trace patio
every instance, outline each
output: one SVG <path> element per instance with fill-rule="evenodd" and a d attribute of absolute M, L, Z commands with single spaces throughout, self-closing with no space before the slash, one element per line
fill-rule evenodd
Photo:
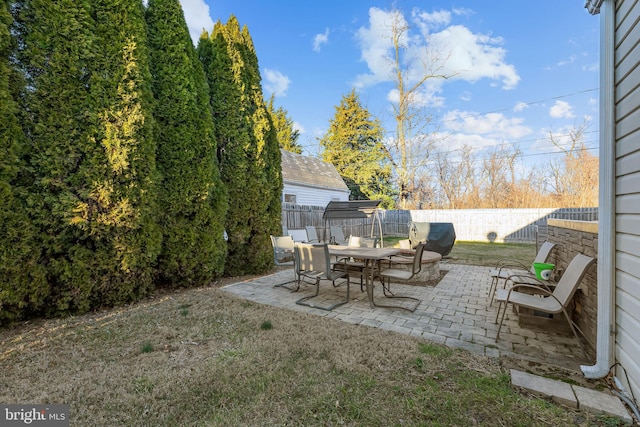
<path fill-rule="evenodd" d="M 293 293 L 283 287 L 273 287 L 293 279 L 292 269 L 288 269 L 251 281 L 232 284 L 222 289 L 227 292 L 255 302 L 337 319 L 354 324 L 379 328 L 418 337 L 454 348 L 462 348 L 475 353 L 492 357 L 508 356 L 580 371 L 580 365 L 589 365 L 593 361 L 587 360 L 581 346 L 570 333 L 555 333 L 519 327 L 517 316 L 509 309 L 498 343 L 494 341 L 498 325 L 494 324 L 498 303 L 489 306 L 488 292 L 491 281 L 488 267 L 472 266 L 442 262 L 440 268 L 448 272 L 435 287 L 427 286 L 393 284 L 393 292 L 418 298 L 423 300 L 413 313 L 400 309 L 370 308 L 365 292 L 360 292 L 358 279 L 352 278 L 351 302 L 329 312 L 313 308 L 296 305 L 295 301 L 305 294 L 313 292 L 313 286 L 302 286 L 299 292 Z M 342 292 L 344 287 L 332 288 L 330 283 L 322 282 L 319 298 L 336 299 L 335 292 Z M 379 281 L 375 290 L 377 300 L 383 297 Z"/>

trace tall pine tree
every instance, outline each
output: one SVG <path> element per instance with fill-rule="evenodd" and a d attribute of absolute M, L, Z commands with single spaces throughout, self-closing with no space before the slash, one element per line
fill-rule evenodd
<path fill-rule="evenodd" d="M 218 144 L 218 154 L 222 179 L 229 191 L 229 210 L 226 223 L 228 235 L 228 254 L 224 272 L 229 275 L 265 272 L 272 264 L 272 250 L 269 239 L 269 234 L 279 233 L 281 209 L 280 196 L 282 186 L 279 151 L 276 134 L 262 96 L 257 58 L 248 30 L 241 28 L 236 18 L 232 16 L 226 24 L 216 23 L 210 37 L 205 33 L 199 42 L 198 53 L 205 67 L 211 92 L 211 100 Z"/>
<path fill-rule="evenodd" d="M 382 206 L 389 208 L 393 207 L 393 192 L 391 182 L 391 166 L 389 157 L 383 143 L 383 132 L 380 122 L 370 114 L 368 110 L 362 105 L 356 91 L 352 90 L 349 94 L 343 96 L 326 133 L 320 140 L 322 160 L 334 165 L 351 190 L 351 197 L 357 199 L 374 199 L 383 201 Z"/>
<path fill-rule="evenodd" d="M 147 9 L 147 19 L 151 60 L 151 70 L 154 77 L 153 88 L 156 101 L 154 114 L 157 124 L 157 166 L 163 178 L 159 200 L 160 222 L 163 232 L 163 246 L 159 261 L 160 281 L 173 286 L 206 284 L 223 272 L 226 249 L 223 235 L 227 201 L 219 171 L 208 87 L 202 64 L 195 52 L 179 0 L 150 0 Z"/>
<path fill-rule="evenodd" d="M 20 161 L 20 154 L 26 142 L 17 118 L 17 107 L 10 89 L 12 80 L 17 80 L 17 73 L 10 64 L 9 60 L 13 46 L 10 30 L 12 19 L 9 8 L 13 1 L 3 0 L 0 4 L 0 278 L 0 324 L 24 317 L 29 313 L 36 312 L 41 309 L 45 299 L 49 292 L 43 267 L 40 263 L 40 245 L 36 238 L 36 230 L 28 216 L 22 197 L 24 191 L 16 185 L 19 171 L 25 167 Z"/>

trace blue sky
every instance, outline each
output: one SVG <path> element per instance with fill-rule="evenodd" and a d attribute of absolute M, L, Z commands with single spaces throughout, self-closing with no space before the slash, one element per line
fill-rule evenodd
<path fill-rule="evenodd" d="M 582 0 L 499 1 L 491 0 L 427 1 L 399 0 L 394 3 L 410 26 L 408 43 L 418 56 L 424 51 L 426 35 L 449 57 L 444 66 L 450 78 L 433 82 L 422 95 L 438 131 L 448 135 L 437 149 L 447 153 L 468 144 L 480 152 L 504 143 L 519 147 L 528 165 L 547 163 L 557 150 L 548 139 L 551 132 L 560 142 L 572 127 L 588 122 L 585 143 L 598 152 L 599 17 L 588 14 Z M 300 142 L 309 156 L 319 154 L 318 138 L 324 134 L 342 96 L 355 87 L 364 105 L 380 120 L 391 136 L 395 128 L 391 113 L 392 85 L 385 62 L 390 53 L 385 35 L 392 1 L 330 0 L 314 2 L 286 0 L 181 0 L 192 37 L 197 38 L 203 29 L 211 30 L 215 21 L 226 22 L 231 14 L 248 27 L 257 51 L 266 99 L 274 92 L 276 105 L 285 108 L 301 132 Z"/>

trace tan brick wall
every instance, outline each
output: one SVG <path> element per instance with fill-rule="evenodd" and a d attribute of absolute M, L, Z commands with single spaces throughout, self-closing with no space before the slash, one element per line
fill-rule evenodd
<path fill-rule="evenodd" d="M 556 265 L 556 272 L 563 272 L 573 257 L 578 253 L 597 258 L 598 236 L 597 223 L 590 222 L 555 220 L 549 219 L 548 224 L 548 240 L 557 244 L 552 256 Z M 585 335 L 587 347 L 595 351 L 597 320 L 597 261 L 589 269 L 574 299 L 575 308 L 574 313 L 574 321 Z"/>

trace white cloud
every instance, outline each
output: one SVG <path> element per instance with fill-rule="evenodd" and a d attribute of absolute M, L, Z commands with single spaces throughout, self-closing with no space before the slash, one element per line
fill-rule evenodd
<path fill-rule="evenodd" d="M 531 134 L 531 129 L 523 124 L 524 120 L 521 118 L 509 118 L 501 113 L 478 114 L 473 112 L 469 112 L 454 110 L 447 113 L 443 118 L 443 122 L 446 128 L 455 132 L 471 135 L 483 135 L 487 137 L 512 141 L 525 136 Z"/>
<path fill-rule="evenodd" d="M 570 55 L 568 59 L 559 61 L 557 65 L 560 67 L 568 65 L 576 62 L 577 58 L 576 55 L 572 54 L 573 55 Z"/>
<path fill-rule="evenodd" d="M 466 102 L 473 100 L 472 93 L 468 91 L 464 91 L 460 96 L 459 99 Z"/>
<path fill-rule="evenodd" d="M 500 37 L 492 37 L 485 35 L 472 33 L 468 28 L 460 25 L 452 25 L 440 32 L 431 35 L 431 43 L 443 52 L 448 52 L 449 56 L 443 70 L 446 74 L 453 75 L 455 79 L 459 79 L 474 82 L 487 77 L 492 80 L 501 81 L 503 89 L 513 89 L 518 83 L 520 79 L 514 66 L 505 62 L 506 50 L 499 46 L 504 42 Z"/>
<path fill-rule="evenodd" d="M 204 0 L 180 0 L 188 28 L 194 45 L 197 45 L 198 41 L 203 30 L 211 32 L 214 24 L 209 12 L 209 7 Z"/>
<path fill-rule="evenodd" d="M 298 131 L 301 135 L 305 133 L 305 128 L 298 122 L 294 121 L 292 125 L 293 129 Z"/>
<path fill-rule="evenodd" d="M 528 108 L 529 107 L 527 103 L 521 102 L 517 102 L 513 109 L 515 112 L 519 112 L 524 110 Z"/>
<path fill-rule="evenodd" d="M 265 91 L 276 96 L 285 96 L 288 89 L 291 83 L 290 79 L 279 71 L 265 68 L 263 74 L 264 83 L 264 87 Z"/>
<path fill-rule="evenodd" d="M 498 146 L 502 143 L 499 139 L 498 139 L 476 134 L 453 133 L 446 135 L 442 134 L 433 138 L 439 141 L 436 144 L 437 151 L 448 154 L 447 155 L 450 159 L 457 160 L 462 157 L 462 152 L 471 149 L 476 151 Z"/>
<path fill-rule="evenodd" d="M 429 90 L 427 87 L 427 90 L 420 92 L 416 92 L 411 95 L 408 100 L 411 105 L 418 107 L 439 107 L 444 106 L 444 98 L 438 95 L 438 90 Z M 397 104 L 399 101 L 399 91 L 396 89 L 391 89 L 387 94 L 387 100 L 393 103 Z"/>
<path fill-rule="evenodd" d="M 443 10 L 435 11 L 432 13 L 423 12 L 416 8 L 412 12 L 412 16 L 413 22 L 417 24 L 424 36 L 429 34 L 430 30 L 447 25 L 451 22 L 451 12 Z"/>
<path fill-rule="evenodd" d="M 390 56 L 393 46 L 391 24 L 393 18 L 393 14 L 374 7 L 369 9 L 369 27 L 361 27 L 355 34 L 361 48 L 361 59 L 366 62 L 370 73 L 357 76 L 355 86 L 360 87 L 370 86 L 390 79 L 392 70 Z M 401 20 L 400 25 L 406 25 L 404 18 L 400 16 Z"/>
<path fill-rule="evenodd" d="M 327 43 L 329 38 L 329 34 L 330 32 L 329 28 L 326 28 L 325 32 L 323 33 L 316 34 L 314 38 L 313 49 L 314 51 L 319 52 L 321 48 L 322 45 Z"/>
<path fill-rule="evenodd" d="M 400 43 L 406 47 L 404 62 L 407 66 L 409 84 L 428 73 L 435 75 L 447 75 L 454 79 L 474 82 L 485 78 L 500 82 L 503 89 L 512 89 L 517 85 L 520 79 L 514 66 L 505 62 L 506 50 L 501 46 L 503 42 L 502 38 L 473 33 L 463 25 L 450 25 L 451 13 L 445 11 L 426 13 L 414 9 L 412 17 L 421 34 L 408 30 L 402 33 Z M 403 14 L 397 11 L 386 11 L 372 6 L 369 10 L 369 24 L 358 29 L 356 36 L 361 52 L 361 58 L 367 65 L 369 73 L 358 75 L 354 84 L 358 88 L 374 85 L 383 82 L 391 81 L 394 58 L 392 37 L 394 24 L 398 27 L 409 26 Z M 431 92 L 436 92 L 446 80 L 434 78 Z M 436 26 L 447 27 L 438 32 L 430 32 Z"/>
<path fill-rule="evenodd" d="M 549 115 L 554 118 L 571 118 L 575 117 L 573 111 L 573 107 L 569 103 L 565 101 L 557 100 L 553 106 L 549 109 Z"/>

